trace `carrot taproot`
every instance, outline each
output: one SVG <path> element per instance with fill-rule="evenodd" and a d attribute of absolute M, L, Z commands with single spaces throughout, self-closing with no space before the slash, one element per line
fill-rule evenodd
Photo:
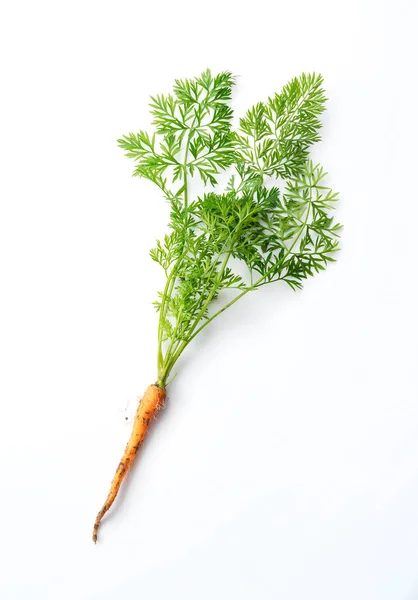
<path fill-rule="evenodd" d="M 127 470 L 132 462 L 148 427 L 145 405 L 150 405 L 149 416 L 157 411 L 173 369 L 182 354 L 197 335 L 247 294 L 273 282 L 286 282 L 293 290 L 302 288 L 305 279 L 325 269 L 338 251 L 341 225 L 335 223 L 330 213 L 339 197 L 323 181 L 326 175 L 323 168 L 309 159 L 309 146 L 319 140 L 320 118 L 326 98 L 321 74 L 304 74 L 289 81 L 279 94 L 255 105 L 239 120 L 239 132 L 232 129 L 233 112 L 229 104 L 235 79 L 229 71 L 213 76 L 207 69 L 198 78 L 175 81 L 173 94 L 151 96 L 151 112 L 155 129 L 151 134 L 141 131 L 125 135 L 117 141 L 127 156 L 135 161 L 134 174 L 154 182 L 159 187 L 170 207 L 169 230 L 150 252 L 150 256 L 165 272 L 165 286 L 154 303 L 158 313 L 157 387 L 148 391 L 140 408 L 132 436 L 115 476 L 107 499 L 96 520 L 93 535 L 94 542 L 101 519 L 113 503 Z M 216 185 L 219 173 L 234 168 L 223 193 Z M 206 189 L 193 198 L 193 177 L 201 178 Z M 274 180 L 284 180 L 283 190 L 274 184 Z"/>
<path fill-rule="evenodd" d="M 97 534 L 102 518 L 112 505 L 116 497 L 127 472 L 134 460 L 139 448 L 143 441 L 151 421 L 161 407 L 163 406 L 166 395 L 165 389 L 155 384 L 148 387 L 143 397 L 138 406 L 130 438 L 111 484 L 109 493 L 103 506 L 97 515 L 94 525 L 92 538 L 95 543 L 97 542 Z"/>

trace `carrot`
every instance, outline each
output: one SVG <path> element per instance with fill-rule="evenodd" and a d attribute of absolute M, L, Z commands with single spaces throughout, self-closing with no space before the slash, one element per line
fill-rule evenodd
<path fill-rule="evenodd" d="M 97 534 L 100 523 L 103 517 L 112 505 L 116 497 L 127 472 L 134 460 L 138 450 L 142 443 L 152 419 L 163 405 L 166 395 L 165 389 L 155 384 L 149 386 L 139 404 L 136 414 L 130 438 L 111 484 L 109 493 L 103 506 L 97 515 L 94 526 L 92 538 L 95 543 L 97 542 Z"/>
<path fill-rule="evenodd" d="M 175 81 L 173 94 L 152 96 L 150 105 L 154 132 L 127 133 L 117 143 L 135 163 L 133 174 L 156 183 L 170 206 L 169 230 L 150 252 L 150 257 L 164 270 L 165 284 L 154 303 L 158 316 L 157 384 L 149 388 L 138 410 L 137 422 L 112 484 L 109 495 L 96 520 L 93 536 L 95 542 L 100 521 L 113 502 L 125 475 L 145 435 L 150 417 L 157 412 L 174 368 L 186 348 L 206 327 L 247 294 L 273 282 L 285 282 L 294 290 L 302 287 L 305 280 L 335 261 L 341 225 L 335 223 L 330 213 L 339 197 L 323 181 L 326 175 L 323 168 L 309 159 L 309 146 L 319 140 L 320 118 L 326 102 L 322 76 L 314 73 L 294 78 L 280 92 L 249 109 L 239 121 L 239 131 L 232 130 L 233 112 L 229 104 L 235 79 L 229 71 L 213 75 L 208 69 L 196 78 Z M 233 170 L 223 193 L 217 185 L 218 174 L 229 168 Z M 201 178 L 205 188 L 198 196 L 191 195 L 197 188 L 194 178 Z M 271 185 L 276 180 L 283 180 L 283 186 Z"/>

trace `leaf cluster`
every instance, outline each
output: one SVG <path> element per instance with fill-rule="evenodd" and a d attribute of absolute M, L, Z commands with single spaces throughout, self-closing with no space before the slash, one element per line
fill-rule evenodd
<path fill-rule="evenodd" d="M 168 183 L 162 177 L 168 170 L 172 183 L 183 180 L 185 176 L 198 174 L 204 183 L 217 184 L 216 175 L 231 165 L 235 157 L 233 137 L 231 130 L 232 110 L 228 103 L 231 98 L 231 90 L 235 80 L 230 72 L 226 72 L 213 76 L 208 69 L 199 77 L 194 79 L 176 80 L 172 94 L 152 96 L 150 106 L 155 132 L 151 135 L 143 131 L 126 135 L 118 140 L 119 145 L 125 150 L 127 156 L 134 159 L 136 163 L 134 174 L 149 179 L 163 187 Z"/>
<path fill-rule="evenodd" d="M 240 119 L 240 132 L 236 134 L 237 149 L 239 158 L 255 172 L 259 172 L 266 176 L 287 177 L 295 176 L 303 167 L 309 152 L 309 147 L 320 139 L 319 132 L 320 126 L 319 115 L 324 111 L 325 95 L 322 87 L 323 79 L 321 75 L 313 74 L 303 74 L 286 84 L 280 94 L 275 94 L 265 102 L 260 102 L 247 111 L 246 115 Z"/>
<path fill-rule="evenodd" d="M 305 279 L 322 270 L 335 259 L 341 226 L 330 215 L 339 196 L 325 185 L 326 174 L 320 165 L 314 165 L 309 158 L 309 147 L 319 139 L 320 119 L 326 100 L 320 75 L 310 74 L 295 78 L 265 102 L 258 102 L 239 120 L 239 131 L 232 131 L 232 111 L 230 103 L 234 79 L 229 71 L 213 76 L 209 69 L 196 79 L 176 80 L 172 94 L 152 96 L 150 105 L 155 131 L 151 134 L 144 132 L 123 136 L 118 143 L 135 162 L 134 174 L 149 179 L 159 186 L 170 203 L 169 233 L 151 250 L 151 256 L 164 270 L 166 283 L 155 304 L 159 314 L 159 346 L 158 355 L 159 381 L 164 384 L 173 366 L 187 345 L 207 324 L 247 293 L 274 281 L 285 281 L 292 289 L 301 288 Z M 195 175 L 212 188 L 200 197 L 189 199 L 190 181 Z M 224 191 L 213 190 L 219 173 L 232 166 L 233 171 Z M 244 267 L 238 275 L 233 266 L 237 260 Z M 224 290 L 232 290 L 233 298 L 223 295 Z"/>

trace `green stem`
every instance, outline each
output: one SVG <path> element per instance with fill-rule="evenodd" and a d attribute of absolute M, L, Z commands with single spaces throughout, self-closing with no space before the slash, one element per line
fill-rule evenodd
<path fill-rule="evenodd" d="M 158 355 L 157 359 L 158 367 L 158 373 L 162 373 L 164 369 L 164 358 L 163 356 L 162 323 L 166 316 L 167 311 L 166 306 L 166 301 L 167 297 L 170 297 L 176 280 L 178 269 L 185 254 L 182 254 L 168 276 L 162 298 L 160 310 L 160 315 L 158 329 Z M 191 139 L 191 132 L 196 130 L 195 126 L 197 118 L 195 117 L 192 124 L 186 141 L 184 163 L 184 182 L 183 186 L 184 202 L 184 206 L 188 207 L 188 193 L 187 174 L 186 169 L 189 150 Z M 237 195 L 245 185 L 245 178 L 243 178 L 240 183 L 236 191 Z M 166 353 L 166 360 L 173 347 L 173 344 L 172 342 Z M 169 192 L 163 185 L 162 188 L 167 196 Z M 218 260 L 222 253 L 220 252 L 214 264 L 216 265 Z M 177 344 L 176 351 L 180 344 L 180 343 Z M 251 273 L 251 284 L 252 282 L 252 271 Z"/>
<path fill-rule="evenodd" d="M 166 299 L 170 297 L 174 286 L 180 264 L 184 257 L 183 248 L 181 254 L 169 275 L 167 279 L 160 307 L 160 314 L 158 326 L 158 351 L 157 356 L 158 382 L 163 388 L 167 378 L 161 375 L 164 367 L 163 344 L 163 328 L 162 324 L 167 317 L 167 312 L 168 308 Z M 190 128 L 187 138 L 183 166 L 183 185 L 184 207 L 186 210 L 188 206 L 188 189 L 187 166 L 187 162 L 192 134 L 197 121 L 196 115 L 190 127 Z M 186 211 L 185 220 L 185 228 L 187 221 L 187 213 Z"/>
<path fill-rule="evenodd" d="M 166 299 L 169 294 L 169 289 L 171 282 L 175 278 L 176 264 L 168 275 L 162 297 L 160 309 L 160 313 L 158 325 L 158 351 L 157 360 L 158 372 L 160 372 L 163 365 L 163 354 L 162 349 L 163 339 L 162 341 L 163 333 L 163 325 L 162 327 L 163 320 L 166 316 Z"/>
<path fill-rule="evenodd" d="M 196 330 L 196 327 L 200 321 L 202 313 L 202 310 L 191 331 L 191 334 L 188 339 L 181 344 L 173 355 L 169 363 L 166 367 L 164 373 L 166 379 L 182 353 L 189 344 L 208 324 L 243 297 L 245 295 L 249 292 L 254 290 L 261 286 L 265 280 L 276 267 L 275 265 L 270 269 L 252 285 L 245 289 L 233 299 L 209 318 Z M 283 257 L 282 262 L 292 253 L 293 249 L 303 233 L 308 223 L 311 205 L 309 203 L 304 223 L 292 244 Z M 208 302 L 205 305 L 204 310 L 206 310 Z M 225 260 L 224 263 L 226 267 Z"/>
<path fill-rule="evenodd" d="M 228 262 L 231 255 L 231 249 L 229 249 L 226 254 L 226 255 L 212 289 L 194 322 L 191 328 L 190 333 L 192 334 L 200 322 L 215 294 L 216 294 L 218 287 L 220 281 L 226 268 Z M 165 381 L 168 376 L 175 363 L 194 335 L 188 339 L 179 344 L 178 344 L 172 356 L 170 358 L 168 350 L 164 362 L 164 369 L 162 373 L 162 377 Z M 171 351 L 173 344 L 171 344 L 170 351 Z"/>

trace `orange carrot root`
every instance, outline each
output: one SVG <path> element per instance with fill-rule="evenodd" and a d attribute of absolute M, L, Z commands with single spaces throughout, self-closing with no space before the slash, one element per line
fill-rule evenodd
<path fill-rule="evenodd" d="M 166 390 L 156 385 L 150 385 L 146 391 L 138 407 L 135 418 L 130 438 L 111 484 L 109 493 L 105 502 L 98 514 L 95 521 L 92 538 L 95 543 L 97 542 L 97 534 L 100 523 L 103 517 L 112 505 L 117 495 L 121 485 L 128 470 L 134 460 L 138 450 L 143 441 L 149 426 L 151 420 L 163 405 L 166 395 Z"/>

